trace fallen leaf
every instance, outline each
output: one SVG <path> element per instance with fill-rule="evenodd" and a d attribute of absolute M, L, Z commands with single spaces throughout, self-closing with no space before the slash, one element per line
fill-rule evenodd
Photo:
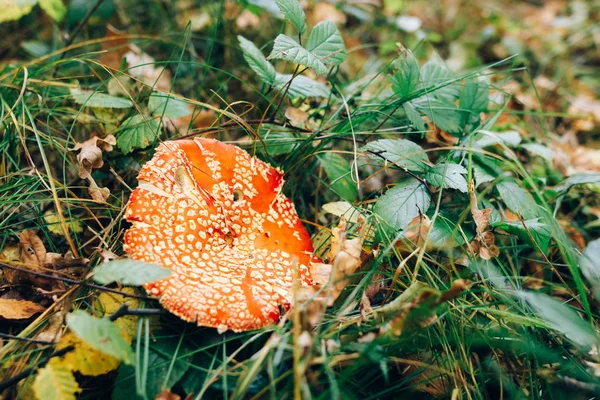
<path fill-rule="evenodd" d="M 87 179 L 93 169 L 97 169 L 102 167 L 104 163 L 102 158 L 103 152 L 109 152 L 113 150 L 113 146 L 116 145 L 116 139 L 114 135 L 109 135 L 104 138 L 102 138 L 95 136 L 83 142 L 79 142 L 74 145 L 73 151 L 80 151 L 77 156 L 78 166 L 78 176 L 83 179 Z"/>
<path fill-rule="evenodd" d="M 298 128 L 304 128 L 305 124 L 308 119 L 308 113 L 299 109 L 294 107 L 289 106 L 286 108 L 285 115 L 288 120 L 289 120 L 291 125 Z"/>
<path fill-rule="evenodd" d="M 312 24 L 315 25 L 322 21 L 328 20 L 332 21 L 338 25 L 345 25 L 347 21 L 347 17 L 343 12 L 339 10 L 332 4 L 325 2 L 319 2 L 314 8 L 312 15 Z"/>
<path fill-rule="evenodd" d="M 64 325 L 64 317 L 61 312 L 57 312 L 52 315 L 47 321 L 41 331 L 35 335 L 35 339 L 37 340 L 49 342 L 55 342 L 59 340 L 62 336 Z"/>
<path fill-rule="evenodd" d="M 44 219 L 46 222 L 46 226 L 50 232 L 59 235 L 65 236 L 62 225 L 56 211 L 49 210 L 44 213 Z M 82 233 L 83 229 L 81 222 L 75 218 L 66 218 L 66 225 L 69 230 L 75 233 Z"/>
<path fill-rule="evenodd" d="M 27 230 L 23 230 L 20 234 L 20 247 L 21 251 L 20 256 L 20 260 L 31 268 L 34 269 L 39 269 L 44 263 L 46 256 L 46 249 L 41 239 L 33 231 Z"/>
<path fill-rule="evenodd" d="M 56 347 L 57 351 L 72 345 L 73 350 L 58 358 L 53 359 L 53 362 L 67 368 L 70 372 L 78 372 L 87 376 L 96 376 L 105 374 L 116 369 L 121 364 L 120 360 L 112 356 L 102 353 L 89 345 L 72 332 L 67 332 L 60 340 Z M 131 342 L 131 339 L 123 332 L 123 336 Z"/>
<path fill-rule="evenodd" d="M 489 260 L 500 255 L 499 249 L 495 244 L 495 237 L 493 233 L 488 230 L 492 210 L 490 207 L 479 211 L 478 207 L 474 180 L 471 180 L 469 194 L 471 213 L 476 225 L 476 236 L 468 246 L 469 251 L 473 257 L 477 255 L 484 260 Z"/>
<path fill-rule="evenodd" d="M 253 29 L 258 27 L 260 23 L 260 18 L 256 14 L 246 9 L 236 18 L 236 26 L 241 30 L 246 30 Z"/>
<path fill-rule="evenodd" d="M 0 298 L 0 318 L 10 320 L 21 320 L 30 318 L 34 315 L 44 311 L 46 307 L 32 301 L 12 299 L 6 299 Z"/>

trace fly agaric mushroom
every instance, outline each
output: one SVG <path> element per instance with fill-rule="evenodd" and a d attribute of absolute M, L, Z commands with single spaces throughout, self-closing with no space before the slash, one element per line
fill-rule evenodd
<path fill-rule="evenodd" d="M 132 259 L 159 264 L 172 270 L 170 277 L 144 285 L 146 290 L 159 298 L 165 308 L 183 319 L 202 326 L 217 327 L 221 333 L 228 329 L 235 331 L 254 329 L 278 322 L 280 315 L 280 307 L 289 308 L 289 296 L 296 273 L 303 287 L 313 285 L 308 266 L 312 257 L 313 248 L 310 237 L 298 217 L 293 204 L 281 191 L 283 182 L 281 171 L 253 157 L 238 147 L 210 139 L 196 138 L 192 140 L 169 141 L 162 143 L 151 160 L 143 166 L 138 176 L 139 186 L 132 192 L 124 217 L 133 225 L 125 234 L 124 249 Z"/>

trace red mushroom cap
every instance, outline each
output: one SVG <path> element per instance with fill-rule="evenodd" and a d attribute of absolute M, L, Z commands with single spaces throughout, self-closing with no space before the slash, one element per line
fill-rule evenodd
<path fill-rule="evenodd" d="M 160 264 L 173 270 L 169 278 L 144 285 L 148 292 L 158 297 L 165 308 L 185 320 L 195 322 L 199 325 L 239 331 L 258 328 L 277 322 L 280 316 L 280 306 L 289 307 L 289 293 L 292 288 L 296 265 L 302 285 L 313 285 L 308 268 L 313 249 L 310 237 L 298 217 L 292 202 L 281 193 L 283 182 L 281 171 L 253 157 L 238 147 L 210 139 L 197 138 L 193 140 L 168 141 L 159 146 L 154 157 L 144 165 L 138 176 L 139 186 L 132 192 L 125 214 L 126 220 L 133 223 L 126 233 L 124 248 L 132 259 Z"/>

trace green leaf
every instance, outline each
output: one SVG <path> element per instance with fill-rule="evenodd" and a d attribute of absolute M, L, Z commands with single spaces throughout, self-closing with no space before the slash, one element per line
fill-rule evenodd
<path fill-rule="evenodd" d="M 344 159 L 341 155 L 331 152 L 319 154 L 318 159 L 331 183 L 331 189 L 334 193 L 338 194 L 341 198 L 350 202 L 354 202 L 358 195 L 357 185 L 352 178 L 352 172 L 350 163 Z"/>
<path fill-rule="evenodd" d="M 65 366 L 55 363 L 50 362 L 45 367 L 38 370 L 37 374 L 32 387 L 34 393 L 37 399 L 50 400 L 76 400 L 75 393 L 81 392 L 81 390 L 71 371 Z"/>
<path fill-rule="evenodd" d="M 426 187 L 421 182 L 414 178 L 410 178 L 399 182 L 397 185 L 390 189 L 382 196 L 377 201 L 373 210 L 383 221 L 396 230 L 400 230 L 406 228 L 412 220 L 421 213 L 425 214 L 431 204 L 431 199 Z"/>
<path fill-rule="evenodd" d="M 63 19 L 66 14 L 67 9 L 61 0 L 39 0 L 39 5 L 54 21 L 59 22 Z"/>
<path fill-rule="evenodd" d="M 10 1 L 2 4 L 3 8 L 0 14 L 0 23 L 8 21 L 14 21 L 20 19 L 21 17 L 30 13 L 34 5 L 38 3 L 38 0 L 23 0 L 19 1 Z"/>
<path fill-rule="evenodd" d="M 441 163 L 430 168 L 424 178 L 432 185 L 445 188 L 457 189 L 465 194 L 468 190 L 468 185 L 465 176 L 469 173 L 464 167 L 458 164 L 450 163 Z"/>
<path fill-rule="evenodd" d="M 169 118 L 180 118 L 191 114 L 192 112 L 186 102 L 172 97 L 165 93 L 159 92 L 155 92 L 150 95 L 148 103 L 148 109 L 152 115 L 161 116 Z"/>
<path fill-rule="evenodd" d="M 252 70 L 258 75 L 262 82 L 270 86 L 274 85 L 276 78 L 276 72 L 274 66 L 268 62 L 261 51 L 250 41 L 240 35 L 238 38 L 243 54 L 244 58 Z"/>
<path fill-rule="evenodd" d="M 457 134 L 463 132 L 460 124 L 462 120 L 462 112 L 451 102 L 446 100 L 442 100 L 434 98 L 421 97 L 412 101 L 419 112 L 428 116 L 433 123 L 439 128 L 452 134 Z"/>
<path fill-rule="evenodd" d="M 268 154 L 273 156 L 285 154 L 291 154 L 299 144 L 298 137 L 297 139 L 291 131 L 284 130 L 279 126 L 267 124 L 262 124 L 260 133 L 266 146 Z"/>
<path fill-rule="evenodd" d="M 293 39 L 285 35 L 281 34 L 277 36 L 274 42 L 274 46 L 271 53 L 267 59 L 283 59 L 298 64 L 306 66 L 310 68 L 314 68 L 317 74 L 325 74 L 328 70 L 327 66 L 315 55 L 312 54 Z"/>
<path fill-rule="evenodd" d="M 81 90 L 77 88 L 73 88 L 69 90 L 75 102 L 87 107 L 110 108 L 129 108 L 133 106 L 132 102 L 128 99 L 114 96 L 98 92 Z"/>
<path fill-rule="evenodd" d="M 495 227 L 500 228 L 511 234 L 518 236 L 522 240 L 534 248 L 536 248 L 534 241 L 540 248 L 543 253 L 547 255 L 551 234 L 550 230 L 547 225 L 536 220 L 528 220 L 524 222 L 527 228 L 527 231 L 521 222 L 514 222 L 510 223 L 504 222 L 497 222 L 492 225 Z"/>
<path fill-rule="evenodd" d="M 287 93 L 288 96 L 292 98 L 321 97 L 330 97 L 330 89 L 322 83 L 312 80 L 312 79 L 302 75 L 297 75 L 293 80 L 289 86 Z M 281 74 L 277 73 L 274 86 L 281 91 L 285 87 L 292 78 L 293 74 Z"/>
<path fill-rule="evenodd" d="M 394 61 L 393 65 L 396 71 L 394 75 L 387 76 L 389 80 L 392 84 L 392 88 L 396 96 L 401 100 L 408 98 L 413 93 L 418 89 L 420 81 L 420 72 L 419 63 L 410 51 L 406 50 Z"/>
<path fill-rule="evenodd" d="M 592 326 L 579 317 L 575 311 L 559 301 L 543 294 L 532 292 L 518 291 L 517 295 L 527 303 L 538 317 L 547 323 L 550 328 L 560 332 L 573 342 L 581 346 L 588 347 L 594 346 L 598 344 L 598 337 Z"/>
<path fill-rule="evenodd" d="M 412 171 L 422 172 L 427 170 L 429 161 L 427 156 L 423 149 L 417 144 L 409 140 L 403 139 L 383 139 L 381 140 L 373 141 L 362 147 L 360 151 L 365 152 L 369 152 L 368 156 L 373 159 L 381 162 L 385 161 L 393 163 L 402 168 Z"/>
<path fill-rule="evenodd" d="M 124 285 L 137 286 L 169 277 L 172 271 L 159 265 L 128 259 L 115 260 L 99 264 L 94 270 L 94 280 L 101 284 L 108 284 L 114 282 L 118 282 Z"/>
<path fill-rule="evenodd" d="M 579 260 L 580 264 L 580 268 L 583 274 L 593 286 L 595 295 L 597 299 L 600 299 L 600 239 L 595 239 L 597 240 L 590 241 Z"/>
<path fill-rule="evenodd" d="M 522 148 L 526 149 L 529 153 L 543 158 L 548 164 L 552 164 L 553 158 L 552 151 L 547 147 L 541 144 L 535 143 L 530 143 L 521 145 Z"/>
<path fill-rule="evenodd" d="M 452 74 L 443 64 L 442 60 L 436 57 L 425 63 L 421 69 L 421 87 L 427 90 L 429 99 L 432 96 L 438 99 L 453 103 L 460 95 L 460 86 L 456 83 L 449 84 L 436 89 L 433 88 L 444 84 L 453 80 L 454 78 Z"/>
<path fill-rule="evenodd" d="M 136 115 L 125 120 L 119 130 L 120 132 L 117 139 L 117 145 L 123 154 L 127 154 L 135 149 L 142 148 L 146 148 L 157 140 L 159 131 L 159 126 L 157 122 L 148 116 L 143 117 L 139 114 Z"/>
<path fill-rule="evenodd" d="M 519 145 L 522 139 L 520 134 L 516 131 L 495 132 L 484 130 L 478 130 L 476 135 L 473 141 L 473 148 L 483 148 L 499 144 L 502 144 L 511 147 L 515 147 Z"/>
<path fill-rule="evenodd" d="M 428 130 L 425 122 L 422 117 L 416 109 L 412 102 L 406 102 L 402 105 L 407 117 L 414 127 L 419 131 L 425 132 Z"/>
<path fill-rule="evenodd" d="M 473 79 L 471 79 L 466 82 L 464 87 L 460 94 L 460 109 L 465 110 L 462 114 L 463 119 L 462 124 L 465 126 L 474 126 L 479 124 L 481 112 L 487 111 L 489 99 L 489 90 L 488 85 L 477 81 Z"/>
<path fill-rule="evenodd" d="M 529 192 L 526 191 L 522 188 L 513 180 L 505 180 L 498 183 L 496 186 L 501 197 L 508 208 L 515 213 L 519 214 L 526 220 L 537 219 L 540 215 L 539 207 Z"/>
<path fill-rule="evenodd" d="M 347 55 L 344 43 L 341 35 L 334 22 L 329 20 L 325 20 L 316 25 L 312 30 L 306 44 L 306 49 L 322 61 L 326 65 L 332 65 L 336 66 L 340 64 L 345 60 Z"/>
<path fill-rule="evenodd" d="M 122 336 L 120 328 L 107 318 L 95 318 L 82 310 L 77 310 L 67 315 L 66 320 L 68 327 L 80 338 L 92 347 L 103 353 L 113 356 L 128 364 L 133 364 L 134 360 L 134 355 L 130 346 Z"/>
<path fill-rule="evenodd" d="M 575 173 L 552 189 L 558 194 L 564 194 L 568 192 L 570 188 L 576 185 L 587 184 L 600 184 L 600 173 Z"/>
<path fill-rule="evenodd" d="M 464 244 L 464 238 L 460 231 L 452 220 L 443 216 L 440 214 L 435 220 L 432 226 L 430 226 L 429 233 L 429 241 L 434 248 L 447 247 L 455 247 Z"/>
<path fill-rule="evenodd" d="M 300 34 L 303 34 L 306 30 L 306 16 L 298 0 L 275 0 L 275 2 L 279 8 L 282 12 L 284 16 L 298 28 Z"/>
<path fill-rule="evenodd" d="M 154 399 L 163 391 L 171 388 L 176 385 L 190 368 L 190 357 L 186 355 L 193 351 L 182 344 L 177 350 L 178 345 L 177 340 L 167 339 L 158 339 L 151 344 L 149 353 L 145 392 L 148 399 Z M 118 376 L 115 383 L 111 399 L 114 400 L 130 400 L 137 399 L 135 377 L 135 369 L 133 366 L 123 365 L 119 368 Z M 198 377 L 199 370 L 192 370 Z M 157 337 L 163 336 L 164 337 L 166 333 L 162 331 L 163 335 L 157 335 Z"/>

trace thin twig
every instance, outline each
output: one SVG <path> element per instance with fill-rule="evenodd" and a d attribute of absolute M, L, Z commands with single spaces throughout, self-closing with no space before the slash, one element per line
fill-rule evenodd
<path fill-rule="evenodd" d="M 55 342 L 40 340 L 23 337 L 2 333 L 0 333 L 0 338 L 7 338 L 5 339 L 24 341 L 34 343 L 48 345 L 52 345 L 56 344 Z"/>

